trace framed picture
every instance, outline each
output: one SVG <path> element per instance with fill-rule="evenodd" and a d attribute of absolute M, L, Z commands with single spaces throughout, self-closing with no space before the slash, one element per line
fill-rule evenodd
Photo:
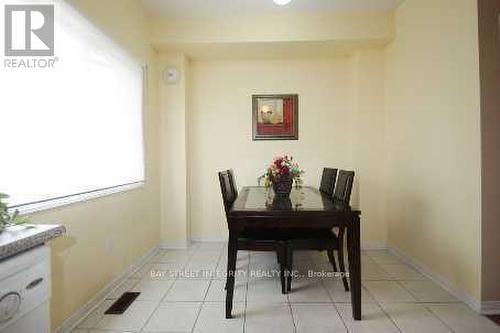
<path fill-rule="evenodd" d="M 294 94 L 288 94 L 284 95 L 252 95 L 253 123 L 253 140 L 298 140 L 298 95 Z"/>

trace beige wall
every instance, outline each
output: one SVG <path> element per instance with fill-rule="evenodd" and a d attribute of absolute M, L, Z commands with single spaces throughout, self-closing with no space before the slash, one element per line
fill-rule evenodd
<path fill-rule="evenodd" d="M 388 181 L 387 214 L 389 222 L 389 243 L 447 280 L 451 288 L 480 300 L 481 276 L 481 254 L 480 235 L 481 208 L 480 121 L 477 22 L 476 0 L 406 0 L 395 14 L 396 39 L 386 50 L 386 125 L 388 156 Z"/>
<path fill-rule="evenodd" d="M 100 28 L 118 42 L 140 61 L 148 64 L 150 73 L 149 82 L 149 107 L 145 115 L 146 159 L 147 184 L 142 188 L 127 192 L 47 211 L 33 215 L 31 219 L 37 223 L 62 224 L 67 227 L 67 235 L 52 242 L 52 260 L 53 288 L 51 306 L 52 327 L 55 328 L 92 298 L 114 278 L 159 242 L 159 216 L 157 147 L 158 121 L 155 109 L 156 101 L 157 71 L 155 65 L 155 53 L 146 45 L 147 37 L 146 21 L 143 10 L 139 3 L 133 0 L 71 0 L 70 2 Z"/>
<path fill-rule="evenodd" d="M 374 96 L 378 90 L 380 96 L 384 92 L 380 84 L 383 59 L 379 50 L 371 53 L 361 54 L 355 60 L 350 57 L 340 57 L 329 59 L 200 61 L 193 61 L 190 68 L 189 113 L 191 184 L 189 191 L 191 203 L 191 226 L 193 239 L 210 240 L 223 239 L 228 235 L 217 178 L 217 171 L 227 168 L 235 169 L 238 186 L 255 185 L 258 177 L 275 155 L 286 152 L 294 155 L 306 172 L 304 177 L 306 184 L 318 186 L 322 166 L 329 166 L 354 169 L 360 174 L 363 191 L 353 193 L 353 202 L 361 202 L 361 209 L 368 211 L 363 223 L 363 241 L 385 242 L 385 227 L 380 211 L 371 205 L 377 203 L 376 197 L 381 191 L 375 175 L 377 168 L 361 167 L 358 163 L 370 162 L 377 163 L 380 159 L 367 154 L 368 142 L 374 142 L 373 151 L 381 148 L 378 144 L 383 136 L 376 122 L 370 127 L 369 119 L 383 119 L 381 99 Z M 252 141 L 252 131 L 251 94 L 276 94 L 281 93 L 299 93 L 299 141 Z M 353 101 L 363 99 L 366 92 L 370 97 L 355 105 Z M 369 117 L 360 124 L 356 121 L 362 116 Z M 359 87 L 353 87 L 354 82 L 359 82 Z"/>
<path fill-rule="evenodd" d="M 192 237 L 196 239 L 222 239 L 228 234 L 217 178 L 217 171 L 229 168 L 234 168 L 238 185 L 257 185 L 257 179 L 276 154 L 292 153 L 306 172 L 304 177 L 307 184 L 317 185 L 320 171 L 319 166 L 333 165 L 352 168 L 351 134 L 349 127 L 351 120 L 349 58 L 340 58 L 334 60 L 312 61 L 207 61 L 193 62 L 191 68 L 190 150 L 192 184 L 190 191 L 192 214 Z M 279 93 L 299 93 L 299 141 L 252 141 L 252 129 L 251 94 L 274 94 Z"/>
<path fill-rule="evenodd" d="M 214 60 L 229 59 L 276 59 L 319 58 L 327 56 L 350 55 L 353 50 L 357 48 L 383 46 L 393 39 L 394 35 L 393 15 L 392 11 L 350 12 L 292 12 L 285 10 L 281 12 L 246 15 L 240 12 L 222 17 L 210 16 L 190 18 L 180 17 L 155 17 L 151 18 L 150 35 L 151 41 L 157 50 L 170 53 L 182 52 L 192 59 L 210 59 Z"/>
<path fill-rule="evenodd" d="M 179 18 L 152 18 L 151 23 L 151 39 L 155 45 L 162 45 L 170 43 L 219 43 L 276 42 L 326 41 L 337 40 L 347 41 L 354 40 L 390 40 L 394 35 L 392 11 L 385 12 L 359 12 L 337 13 L 297 13 L 283 12 L 279 14 L 245 15 L 237 15 L 226 17 L 213 17 L 193 19 Z"/>
<path fill-rule="evenodd" d="M 352 100 L 353 116 L 351 128 L 354 137 L 352 146 L 353 152 L 353 163 L 356 169 L 355 183 L 356 191 L 352 202 L 357 202 L 362 211 L 362 228 L 364 247 L 384 247 L 387 243 L 386 194 L 386 167 L 385 126 L 384 121 L 385 117 L 384 100 L 384 56 L 383 49 L 359 50 L 352 56 Z"/>
<path fill-rule="evenodd" d="M 500 233 L 500 183 L 499 173 L 500 167 L 500 98 L 499 90 L 500 86 L 500 27 L 499 23 L 500 7 L 500 2 L 496 0 L 478 0 L 479 12 L 480 65 L 481 77 L 481 123 L 482 153 L 482 297 L 483 301 L 500 301 L 500 243 L 497 238 Z"/>
<path fill-rule="evenodd" d="M 163 245 L 169 247 L 186 247 L 190 238 L 190 217 L 188 184 L 189 180 L 188 159 L 188 142 L 189 138 L 188 127 L 188 98 L 189 60 L 181 53 L 174 54 L 162 54 L 158 59 L 159 67 L 163 72 L 166 68 L 174 68 L 178 70 L 179 80 L 176 84 L 166 84 L 161 76 L 158 85 L 160 108 L 160 142 L 161 150 L 160 155 L 161 203 L 161 237 Z"/>

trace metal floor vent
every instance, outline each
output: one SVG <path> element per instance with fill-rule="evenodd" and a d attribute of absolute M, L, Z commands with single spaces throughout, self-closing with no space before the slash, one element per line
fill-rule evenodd
<path fill-rule="evenodd" d="M 111 314 L 116 315 L 123 314 L 128 308 L 135 300 L 140 294 L 139 292 L 126 292 L 118 299 L 106 310 L 105 314 Z"/>

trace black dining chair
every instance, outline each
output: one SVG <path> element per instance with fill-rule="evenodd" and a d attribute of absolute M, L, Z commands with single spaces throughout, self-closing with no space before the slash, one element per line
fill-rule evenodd
<path fill-rule="evenodd" d="M 345 273 L 344 252 L 343 249 L 345 231 L 345 227 L 339 227 L 338 235 L 331 229 L 322 229 L 302 228 L 288 231 L 286 236 L 287 240 L 287 291 L 291 291 L 291 284 L 293 265 L 293 254 L 294 250 L 315 250 L 326 251 L 330 262 L 335 272 L 337 271 L 334 252 L 337 251 L 340 272 Z M 351 191 L 354 178 L 354 171 L 339 170 L 338 177 L 331 199 L 342 204 L 348 205 L 350 200 Z M 350 290 L 347 279 L 344 273 L 342 277 L 343 284 L 346 291 Z"/>
<path fill-rule="evenodd" d="M 328 195 L 332 196 L 334 191 L 337 175 L 338 169 L 332 168 L 324 168 L 322 174 L 319 190 L 324 193 Z"/>
<path fill-rule="evenodd" d="M 282 239 L 281 235 L 271 229 L 266 229 L 248 228 L 243 230 L 238 239 L 236 251 L 240 250 L 255 251 L 271 251 L 276 252 L 280 268 L 281 290 L 284 295 L 286 292 L 285 268 L 286 260 L 286 242 Z M 227 170 L 225 171 L 219 172 L 219 179 L 222 195 L 226 216 L 227 223 L 229 224 L 230 222 L 229 212 L 234 202 L 238 196 L 238 192 L 235 184 L 234 175 L 232 170 Z M 228 249 L 228 258 L 227 279 L 229 279 L 229 257 L 230 249 Z M 228 280 L 226 280 L 226 290 L 228 285 Z"/>
<path fill-rule="evenodd" d="M 333 200 L 341 202 L 349 205 L 355 173 L 352 171 L 340 170 L 338 176 L 336 186 L 333 195 Z M 337 236 L 338 246 L 338 253 L 339 267 L 340 271 L 345 273 L 344 254 L 345 227 L 339 227 Z M 343 278 L 342 278 L 345 290 L 348 291 L 349 289 L 347 279 L 344 274 Z"/>

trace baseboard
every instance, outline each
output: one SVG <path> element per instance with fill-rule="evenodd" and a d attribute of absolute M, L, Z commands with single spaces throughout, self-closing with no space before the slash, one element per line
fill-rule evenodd
<path fill-rule="evenodd" d="M 380 250 L 387 249 L 387 244 L 386 246 L 385 242 L 379 241 L 362 241 L 361 246 L 362 250 Z M 192 242 L 227 242 L 227 237 L 223 236 L 215 236 L 211 237 L 203 236 L 192 236 L 191 239 Z M 167 248 L 176 248 L 175 247 L 168 247 L 164 247 Z"/>
<path fill-rule="evenodd" d="M 414 259 L 409 256 L 400 250 L 393 247 L 388 247 L 388 250 L 398 257 L 404 262 L 415 269 L 438 285 L 449 293 L 453 296 L 467 305 L 474 311 L 479 313 L 483 313 L 483 306 L 480 301 L 468 294 L 453 287 L 449 280 L 433 272 L 430 268 Z M 493 302 L 491 303 L 498 303 L 495 305 L 497 309 L 500 309 L 500 302 Z"/>
<path fill-rule="evenodd" d="M 382 250 L 387 249 L 387 246 L 385 242 L 379 241 L 362 241 L 361 244 L 361 249 L 364 250 Z"/>
<path fill-rule="evenodd" d="M 226 236 L 208 236 L 210 237 L 204 236 L 193 236 L 191 237 L 191 241 L 196 242 L 227 242 L 228 240 L 227 234 Z"/>
<path fill-rule="evenodd" d="M 140 267 L 144 264 L 157 253 L 159 247 L 154 247 L 135 262 L 128 267 L 120 274 L 116 277 L 95 295 L 84 305 L 61 324 L 54 332 L 57 333 L 65 333 L 70 332 L 91 312 L 104 300 L 106 296 L 127 279 Z"/>
<path fill-rule="evenodd" d="M 162 242 L 161 240 L 160 247 L 162 249 L 185 249 L 189 247 L 190 243 L 189 241 L 185 240 L 163 240 Z"/>
<path fill-rule="evenodd" d="M 481 303 L 481 313 L 485 315 L 496 315 L 500 314 L 500 301 L 484 301 L 482 302 Z"/>

